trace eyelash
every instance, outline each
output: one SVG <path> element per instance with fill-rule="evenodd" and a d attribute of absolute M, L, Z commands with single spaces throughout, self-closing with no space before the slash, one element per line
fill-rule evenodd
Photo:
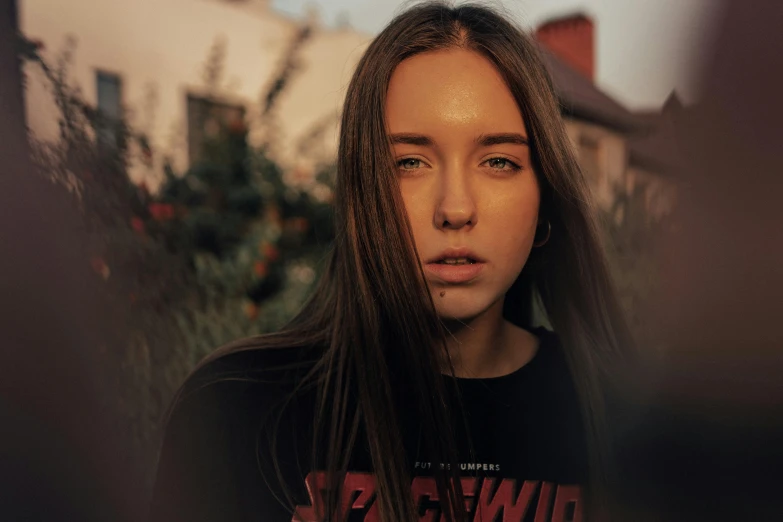
<path fill-rule="evenodd" d="M 514 172 L 521 170 L 521 166 L 520 166 L 514 162 L 507 158 L 501 157 L 495 157 L 487 159 L 484 163 L 487 163 L 496 160 L 501 160 L 506 162 L 511 167 L 508 169 L 495 169 L 502 171 L 508 170 Z"/>
<path fill-rule="evenodd" d="M 507 158 L 501 157 L 492 157 L 482 162 L 482 164 L 490 162 L 494 160 L 500 160 L 505 162 L 511 167 L 507 169 L 503 168 L 499 169 L 492 169 L 500 171 L 509 171 L 516 172 L 521 170 L 521 166 L 512 161 Z M 422 164 L 422 160 L 415 158 L 402 158 L 396 162 L 399 169 L 409 171 L 416 170 L 416 168 L 407 169 L 403 167 L 404 162 L 409 161 L 416 161 Z"/>
<path fill-rule="evenodd" d="M 411 170 L 417 170 L 415 169 L 407 169 L 403 167 L 403 163 L 410 161 L 417 161 L 422 164 L 422 160 L 415 158 L 403 158 L 397 161 L 397 166 L 399 169 L 408 171 Z"/>

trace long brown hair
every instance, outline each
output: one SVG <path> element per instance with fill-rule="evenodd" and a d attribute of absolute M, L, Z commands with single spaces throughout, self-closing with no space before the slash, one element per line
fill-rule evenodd
<path fill-rule="evenodd" d="M 279 333 L 233 343 L 210 356 L 201 366 L 231 352 L 281 347 L 318 346 L 323 348 L 305 381 L 318 387 L 313 453 L 322 456 L 327 475 L 335 478 L 325 507 L 329 515 L 339 508 L 337 490 L 360 431 L 366 434 L 375 474 L 380 517 L 386 522 L 418 520 L 410 493 L 410 471 L 406 468 L 398 415 L 402 386 L 396 375 L 405 375 L 407 389 L 415 392 L 417 410 L 422 423 L 423 442 L 433 462 L 451 462 L 451 471 L 435 471 L 446 519 L 465 520 L 465 513 L 444 381 L 440 378 L 447 332 L 436 313 L 422 272 L 399 189 L 384 116 L 386 92 L 393 70 L 403 60 L 419 53 L 455 47 L 475 50 L 495 65 L 512 93 L 526 122 L 534 168 L 541 188 L 541 215 L 551 223 L 551 237 L 544 247 L 535 249 L 519 278 L 507 294 L 504 312 L 510 321 L 527 326 L 532 291 L 536 289 L 552 327 L 561 338 L 583 410 L 591 458 L 588 496 L 595 500 L 609 473 L 607 439 L 604 429 L 604 387 L 630 339 L 612 285 L 589 202 L 588 190 L 565 132 L 550 77 L 531 38 L 493 10 L 477 5 L 452 6 L 442 3 L 426 3 L 412 7 L 395 18 L 370 45 L 356 69 L 347 92 L 341 125 L 335 200 L 336 239 L 324 274 L 303 310 Z"/>

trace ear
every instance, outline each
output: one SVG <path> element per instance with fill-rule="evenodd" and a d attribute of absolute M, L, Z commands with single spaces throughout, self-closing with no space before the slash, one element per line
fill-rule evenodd
<path fill-rule="evenodd" d="M 533 247 L 541 247 L 545 245 L 548 241 L 550 237 L 551 233 L 551 222 L 547 219 L 540 216 L 537 221 L 536 230 L 534 238 Z"/>

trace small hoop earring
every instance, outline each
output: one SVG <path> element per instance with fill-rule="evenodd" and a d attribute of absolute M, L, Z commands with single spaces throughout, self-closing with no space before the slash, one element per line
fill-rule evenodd
<path fill-rule="evenodd" d="M 550 237 L 551 233 L 551 224 L 549 220 L 546 220 L 546 224 L 547 228 L 546 237 L 542 240 L 544 241 L 538 240 L 540 241 L 534 241 L 533 246 L 534 247 L 541 247 L 545 245 L 548 241 Z M 540 222 L 537 226 L 537 230 L 540 225 Z"/>

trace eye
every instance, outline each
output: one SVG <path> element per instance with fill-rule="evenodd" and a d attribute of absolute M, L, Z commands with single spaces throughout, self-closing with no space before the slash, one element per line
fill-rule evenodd
<path fill-rule="evenodd" d="M 488 159 L 483 163 L 487 164 L 491 168 L 496 170 L 507 171 L 516 171 L 521 170 L 521 167 L 507 158 L 498 157 Z"/>
<path fill-rule="evenodd" d="M 414 158 L 403 158 L 397 162 L 398 167 L 404 170 L 414 170 L 420 168 L 422 161 L 418 159 Z"/>

